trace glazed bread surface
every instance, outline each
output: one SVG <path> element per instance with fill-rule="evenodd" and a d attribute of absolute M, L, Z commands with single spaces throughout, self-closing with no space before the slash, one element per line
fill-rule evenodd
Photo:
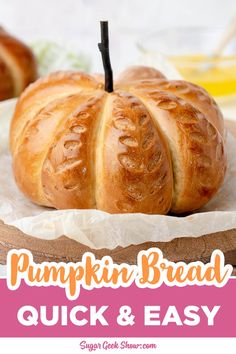
<path fill-rule="evenodd" d="M 1 27 L 0 28 L 0 100 L 6 99 L 19 96 L 26 87 L 32 82 L 36 80 L 37 76 L 37 67 L 35 58 L 30 48 L 16 38 L 12 36 Z"/>
<path fill-rule="evenodd" d="M 23 193 L 35 203 L 59 209 L 98 209 L 112 213 L 147 213 L 152 214 L 187 213 L 200 208 L 214 196 L 222 184 L 226 169 L 226 155 L 224 149 L 224 127 L 222 114 L 214 101 L 204 89 L 184 81 L 169 81 L 158 71 L 152 68 L 134 67 L 127 70 L 118 78 L 112 93 L 106 93 L 100 76 L 91 76 L 78 72 L 57 72 L 35 82 L 26 89 L 18 101 L 11 126 L 10 137 L 11 149 L 13 157 L 13 168 L 17 184 Z"/>

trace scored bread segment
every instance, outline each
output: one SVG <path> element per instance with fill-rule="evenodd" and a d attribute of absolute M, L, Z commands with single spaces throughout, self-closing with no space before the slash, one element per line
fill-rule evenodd
<path fill-rule="evenodd" d="M 54 206 L 54 205 L 47 197 L 44 191 L 43 184 L 41 178 L 43 175 L 43 170 L 44 162 L 47 158 L 48 150 L 53 146 L 57 144 L 57 135 L 61 132 L 63 132 L 67 124 L 67 120 L 74 116 L 76 113 L 80 104 L 86 102 L 91 96 L 87 94 L 81 95 L 72 95 L 54 100 L 47 105 L 41 110 L 34 117 L 25 127 L 18 149 L 16 150 L 13 162 L 13 166 L 15 173 L 15 177 L 17 182 L 20 187 L 31 200 L 41 205 Z"/>
<path fill-rule="evenodd" d="M 56 133 L 53 139 L 51 136 L 51 144 L 42 167 L 42 186 L 45 194 L 51 205 L 58 209 L 66 209 L 70 208 L 85 209 L 96 208 L 95 191 L 96 176 L 95 175 L 95 160 L 96 138 L 97 125 L 99 124 L 100 115 L 106 95 L 104 91 L 90 93 L 86 95 L 81 94 L 76 96 L 74 109 L 69 116 L 62 118 L 65 122 Z"/>
<path fill-rule="evenodd" d="M 217 104 L 213 98 L 207 93 L 205 89 L 194 84 L 181 80 L 171 80 L 171 81 L 163 79 L 156 80 L 155 78 L 150 80 L 141 80 L 137 83 L 132 82 L 132 86 L 139 90 L 143 89 L 146 91 L 148 90 L 153 91 L 158 90 L 167 92 L 172 94 L 184 100 L 203 113 L 219 132 L 224 137 L 224 121 L 223 116 Z"/>
<path fill-rule="evenodd" d="M 159 83 L 158 85 L 160 89 L 174 94 L 178 97 L 183 99 L 204 114 L 214 127 L 218 130 L 222 137 L 224 137 L 224 119 L 222 114 L 217 104 L 213 98 L 209 95 L 205 89 L 194 84 L 181 80 L 172 81 Z"/>
<path fill-rule="evenodd" d="M 38 112 L 51 102 L 57 99 L 81 92 L 86 90 L 99 90 L 101 85 L 94 79 L 90 76 L 83 73 L 66 71 L 68 72 L 56 72 L 38 80 L 27 88 L 20 97 L 20 98 L 16 106 L 15 112 L 11 123 L 10 142 L 11 151 L 14 153 L 18 148 L 21 136 L 24 135 L 24 129 L 28 122 L 34 119 Z"/>
<path fill-rule="evenodd" d="M 117 91 L 109 95 L 104 113 L 102 126 L 100 127 L 99 138 L 97 145 L 97 181 L 96 185 L 97 187 L 96 200 L 98 209 L 111 212 L 111 213 L 138 212 L 165 214 L 169 211 L 171 205 L 173 184 L 172 177 L 172 170 L 169 152 L 158 128 L 152 119 L 142 102 L 131 94 Z"/>
<path fill-rule="evenodd" d="M 174 181 L 174 194 L 172 202 L 171 211 L 175 213 L 183 213 L 187 211 L 192 211 L 199 208 L 208 202 L 217 191 L 222 183 L 224 178 L 226 167 L 226 159 L 223 138 L 216 128 L 207 120 L 204 114 L 185 101 L 170 93 L 158 90 L 152 90 L 143 88 L 131 90 L 142 100 L 157 122 L 168 143 L 171 153 L 173 167 Z"/>

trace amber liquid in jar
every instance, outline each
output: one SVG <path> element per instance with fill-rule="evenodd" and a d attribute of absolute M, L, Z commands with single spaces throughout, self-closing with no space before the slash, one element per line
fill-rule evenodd
<path fill-rule="evenodd" d="M 201 86 L 205 88 L 208 92 L 214 96 L 225 96 L 232 95 L 236 94 L 236 55 L 231 56 L 227 56 L 216 58 L 210 58 L 206 56 L 200 55 L 195 55 L 193 56 L 188 55 L 184 56 L 172 56 L 168 58 L 172 63 L 178 70 L 185 80 L 192 82 Z"/>

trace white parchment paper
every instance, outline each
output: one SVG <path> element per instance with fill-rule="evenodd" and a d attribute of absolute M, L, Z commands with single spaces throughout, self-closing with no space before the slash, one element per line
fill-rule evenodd
<path fill-rule="evenodd" d="M 110 214 L 96 210 L 64 210 L 58 211 L 37 206 L 33 204 L 24 197 L 18 189 L 15 183 L 11 167 L 11 158 L 8 148 L 8 131 L 10 121 L 16 100 L 11 100 L 0 104 L 0 217 L 5 223 L 15 226 L 27 234 L 44 239 L 55 239 L 63 235 L 94 248 L 100 248 L 104 247 L 112 249 L 119 245 L 124 246 L 141 243 L 148 241 L 169 241 L 177 237 L 200 236 L 204 234 L 236 228 L 236 140 L 229 132 L 227 138 L 228 168 L 224 185 L 215 197 L 199 212 L 186 217 L 179 217 L 138 214 Z"/>

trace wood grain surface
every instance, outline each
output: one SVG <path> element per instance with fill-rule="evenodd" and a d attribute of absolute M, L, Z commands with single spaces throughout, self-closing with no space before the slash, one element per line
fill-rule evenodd
<path fill-rule="evenodd" d="M 181 238 L 175 239 L 170 242 L 148 242 L 123 248 L 119 247 L 113 250 L 103 249 L 97 250 L 93 250 L 86 246 L 70 239 L 63 235 L 56 240 L 47 241 L 26 235 L 14 227 L 9 226 L 0 221 L 0 263 L 5 265 L 7 252 L 13 248 L 19 249 L 24 248 L 29 249 L 32 253 L 36 262 L 49 261 L 64 261 L 66 262 L 71 261 L 75 262 L 80 260 L 85 251 L 92 251 L 98 259 L 105 255 L 111 255 L 115 263 L 120 263 L 124 262 L 132 264 L 136 263 L 136 259 L 137 255 L 140 250 L 145 250 L 151 247 L 159 247 L 163 252 L 165 258 L 174 261 L 182 261 L 189 262 L 197 260 L 208 262 L 210 258 L 211 254 L 214 249 L 221 249 L 224 253 L 226 258 L 226 262 L 236 266 L 236 229 L 204 235 L 197 238 Z M 232 133 L 236 136 L 236 122 L 227 121 L 227 125 L 230 129 Z M 235 273 L 236 276 L 236 268 Z"/>

